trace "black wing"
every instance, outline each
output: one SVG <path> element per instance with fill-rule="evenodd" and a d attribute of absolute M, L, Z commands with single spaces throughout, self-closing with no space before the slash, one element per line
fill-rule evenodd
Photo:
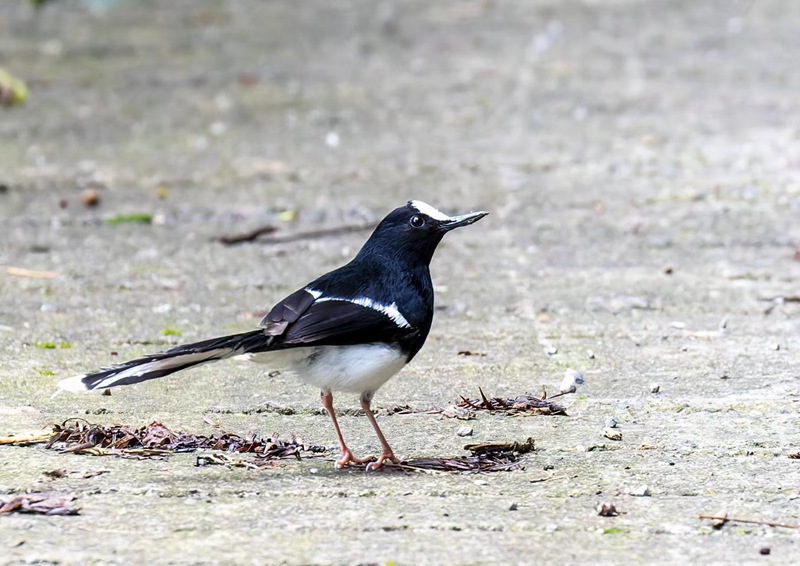
<path fill-rule="evenodd" d="M 304 289 L 300 289 L 276 304 L 262 320 L 260 326 L 264 326 L 264 333 L 270 336 L 278 336 L 284 333 L 289 324 L 294 323 L 313 304 L 315 299 L 313 295 Z"/>
<path fill-rule="evenodd" d="M 344 300 L 325 300 L 313 303 L 296 321 L 288 325 L 284 334 L 275 342 L 288 347 L 299 345 L 343 345 L 376 342 L 402 342 L 409 339 L 417 333 L 416 329 L 398 325 L 388 316 L 380 311 Z"/>
<path fill-rule="evenodd" d="M 269 350 L 315 345 L 344 345 L 377 342 L 406 342 L 418 335 L 418 329 L 399 325 L 387 315 L 377 310 L 345 300 L 325 299 L 316 301 L 313 295 L 304 289 L 300 289 L 274 306 L 261 322 L 265 334 L 271 337 L 264 349 Z"/>

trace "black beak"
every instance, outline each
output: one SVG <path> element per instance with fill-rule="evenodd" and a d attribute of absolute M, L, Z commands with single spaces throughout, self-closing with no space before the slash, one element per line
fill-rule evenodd
<path fill-rule="evenodd" d="M 479 211 L 477 212 L 473 212 L 466 214 L 452 217 L 442 222 L 440 226 L 443 230 L 448 231 L 460 227 L 472 224 L 489 214 L 487 211 Z"/>

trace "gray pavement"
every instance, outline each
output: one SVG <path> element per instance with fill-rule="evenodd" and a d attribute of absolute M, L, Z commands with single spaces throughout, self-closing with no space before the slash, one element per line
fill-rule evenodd
<path fill-rule="evenodd" d="M 787 457 L 800 450 L 800 260 L 800 72 L 800 4 L 791 1 L 339 2 L 80 2 L 63 0 L 34 13 L 26 2 L 0 2 L 0 66 L 28 82 L 28 103 L 0 114 L 0 436 L 81 415 L 95 422 L 140 425 L 156 419 L 177 430 L 209 433 L 208 413 L 231 432 L 297 433 L 313 444 L 336 445 L 328 418 L 316 412 L 319 393 L 262 367 L 230 362 L 97 396 L 50 396 L 58 379 L 175 344 L 251 328 L 274 301 L 354 255 L 367 232 L 277 244 L 222 245 L 214 239 L 274 222 L 283 234 L 373 221 L 412 197 L 451 212 L 488 209 L 492 216 L 446 239 L 432 265 L 439 307 L 429 341 L 414 362 L 376 395 L 375 406 L 444 407 L 478 391 L 507 396 L 556 388 L 568 367 L 584 373 L 587 384 L 566 402 L 570 417 L 477 417 L 474 441 L 537 439 L 524 471 L 479 476 L 370 474 L 333 470 L 333 458 L 295 462 L 264 472 L 195 466 L 191 454 L 150 461 L 63 455 L 37 447 L 0 448 L 0 500 L 32 488 L 73 492 L 83 513 L 76 517 L 0 517 L 0 564 L 305 564 L 796 563 L 800 530 L 733 523 L 716 532 L 699 512 L 800 524 L 800 461 Z M 407 457 L 461 455 L 460 421 L 414 413 L 378 417 L 397 453 Z M 341 421 L 355 452 L 379 448 L 365 417 L 344 416 Z M 60 468 L 70 471 L 110 470 L 90 479 L 46 479 L 42 472 Z M 152 214 L 153 223 L 109 225 L 105 220 L 134 212 Z M 295 409 L 295 415 L 241 412 L 267 402 Z M 625 513 L 613 518 L 598 517 L 594 507 L 607 500 Z M 603 438 L 604 422 L 618 418 L 623 441 Z M 85 208 L 78 196 L 92 186 L 99 192 L 100 206 Z M 337 406 L 352 410 L 358 400 L 340 395 Z M 32 277 L 19 269 L 49 272 L 53 278 Z M 650 496 L 632 496 L 645 485 Z"/>

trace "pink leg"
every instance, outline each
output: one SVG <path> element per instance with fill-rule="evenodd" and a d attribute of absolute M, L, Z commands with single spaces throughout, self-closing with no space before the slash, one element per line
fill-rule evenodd
<path fill-rule="evenodd" d="M 340 446 L 342 457 L 336 463 L 336 467 L 340 469 L 351 463 L 361 464 L 370 462 L 373 458 L 358 458 L 354 457 L 345 443 L 333 407 L 333 394 L 329 391 L 321 393 L 321 398 L 323 406 L 330 416 L 333 422 Z"/>
<path fill-rule="evenodd" d="M 363 395 L 361 399 L 361 405 L 374 429 L 382 447 L 381 455 L 375 462 L 371 462 L 367 467 L 367 471 L 371 471 L 378 470 L 387 459 L 396 464 L 400 464 L 401 460 L 395 456 L 380 428 L 371 409 L 371 396 Z"/>

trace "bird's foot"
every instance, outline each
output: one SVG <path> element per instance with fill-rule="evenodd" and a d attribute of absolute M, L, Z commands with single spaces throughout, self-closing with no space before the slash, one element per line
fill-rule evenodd
<path fill-rule="evenodd" d="M 375 457 L 358 458 L 352 455 L 349 449 L 342 450 L 342 457 L 337 460 L 335 465 L 337 469 L 341 469 L 351 464 L 364 464 L 372 461 Z"/>
<path fill-rule="evenodd" d="M 376 471 L 382 467 L 385 461 L 389 461 L 395 464 L 400 464 L 402 461 L 398 458 L 390 451 L 384 451 L 379 458 L 375 461 L 368 464 L 366 468 L 366 472 Z"/>

